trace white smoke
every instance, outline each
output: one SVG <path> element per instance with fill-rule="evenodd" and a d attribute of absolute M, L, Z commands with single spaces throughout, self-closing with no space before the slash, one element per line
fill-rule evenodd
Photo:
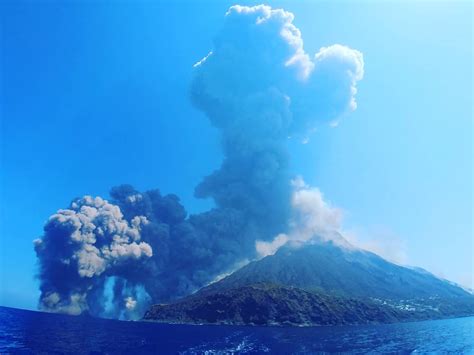
<path fill-rule="evenodd" d="M 127 310 L 132 311 L 136 308 L 137 304 L 137 299 L 136 301 L 133 297 L 129 296 L 130 297 L 126 297 L 124 301 L 125 301 L 125 306 Z"/>
<path fill-rule="evenodd" d="M 268 242 L 260 240 L 256 241 L 256 249 L 261 258 L 268 255 L 272 255 L 281 247 L 290 241 L 297 242 L 308 242 L 314 239 L 323 240 L 332 240 L 344 244 L 344 242 L 340 234 L 342 219 L 342 211 L 332 206 L 324 200 L 322 193 L 316 188 L 308 186 L 300 176 L 292 181 L 293 191 L 291 202 L 293 213 L 290 223 L 290 229 L 288 233 L 278 234 L 273 240 Z"/>
<path fill-rule="evenodd" d="M 256 241 L 256 250 L 260 257 L 264 257 L 266 256 L 275 254 L 277 252 L 279 248 L 286 244 L 290 239 L 288 235 L 283 233 L 278 235 L 273 239 L 274 240 L 268 242 L 259 240 Z"/>

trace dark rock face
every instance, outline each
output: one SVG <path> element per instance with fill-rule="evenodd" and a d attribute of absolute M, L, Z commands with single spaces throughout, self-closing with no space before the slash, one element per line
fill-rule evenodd
<path fill-rule="evenodd" d="M 145 314 L 144 319 L 169 323 L 259 325 L 328 325 L 384 323 L 466 316 L 474 315 L 474 296 L 461 288 L 437 277 L 423 270 L 406 268 L 389 262 L 372 253 L 357 249 L 341 247 L 328 241 L 296 248 L 290 246 L 282 248 L 274 255 L 249 264 L 220 281 L 206 287 L 194 294 L 171 304 L 155 305 Z"/>
<path fill-rule="evenodd" d="M 164 322 L 219 324 L 285 325 L 324 325 L 369 323 L 382 321 L 386 322 L 397 321 L 397 311 L 368 302 L 353 300 L 346 300 L 317 294 L 298 289 L 281 286 L 264 284 L 257 285 L 250 285 L 203 296 L 191 296 L 179 302 L 167 305 L 154 305 L 145 315 L 144 320 L 156 320 Z"/>
<path fill-rule="evenodd" d="M 311 292 L 295 288 L 268 284 L 256 284 L 203 295 L 193 295 L 175 303 L 163 305 L 154 305 L 145 315 L 143 319 L 169 323 L 206 324 L 263 325 L 287 325 L 304 326 L 385 323 L 403 321 L 450 317 L 450 312 L 435 310 L 418 304 L 418 311 L 404 309 L 398 305 L 386 304 L 372 300 L 350 299 Z M 474 313 L 474 301 L 469 309 L 458 315 L 466 315 Z"/>

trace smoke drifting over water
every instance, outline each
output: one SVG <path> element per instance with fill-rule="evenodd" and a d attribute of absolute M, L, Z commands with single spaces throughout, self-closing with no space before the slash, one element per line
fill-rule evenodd
<path fill-rule="evenodd" d="M 136 318 L 150 302 L 162 302 L 188 294 L 235 268 L 245 260 L 258 257 L 256 243 L 271 243 L 277 235 L 304 234 L 307 239 L 325 223 L 337 223 L 337 216 L 327 212 L 325 204 L 317 190 L 291 183 L 293 177 L 288 169 L 289 158 L 286 145 L 289 136 L 305 139 L 319 124 L 337 121 L 343 113 L 355 109 L 356 82 L 363 77 L 363 61 L 361 52 L 339 45 L 323 48 L 312 58 L 304 51 L 301 33 L 293 23 L 293 14 L 261 5 L 254 7 L 233 6 L 227 12 L 222 30 L 216 35 L 212 51 L 194 65 L 195 74 L 191 86 L 191 99 L 196 108 L 203 111 L 221 134 L 224 159 L 220 168 L 209 175 L 196 187 L 195 194 L 197 198 L 213 198 L 216 208 L 203 213 L 188 216 L 178 197 L 172 194 L 163 196 L 158 190 L 140 192 L 128 185 L 112 188 L 109 201 L 87 196 L 72 202 L 70 207 L 51 216 L 45 227 L 43 236 L 34 243 L 39 260 L 41 288 L 40 307 L 45 310 L 75 314 L 86 312 L 97 315 L 125 318 Z M 315 225 L 295 226 L 295 207 L 310 210 Z M 318 211 L 325 214 L 318 217 Z"/>

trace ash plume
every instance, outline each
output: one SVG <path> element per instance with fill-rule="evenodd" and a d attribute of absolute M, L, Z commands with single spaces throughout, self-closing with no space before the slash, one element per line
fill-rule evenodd
<path fill-rule="evenodd" d="M 125 220 L 118 206 L 111 204 L 99 197 L 93 198 L 87 195 L 83 198 L 74 200 L 68 209 L 62 209 L 50 217 L 44 228 L 44 235 L 42 239 L 36 239 L 34 243 L 36 252 L 40 261 L 41 298 L 40 303 L 44 310 L 50 310 L 73 314 L 79 314 L 88 309 L 87 299 L 89 292 L 102 285 L 106 276 L 114 275 L 117 269 L 139 263 L 153 255 L 152 248 L 148 243 L 141 241 L 140 229 L 149 222 L 142 216 L 134 216 L 129 222 Z"/>
<path fill-rule="evenodd" d="M 88 197 L 74 201 L 68 209 L 57 211 L 46 224 L 43 236 L 34 242 L 39 262 L 39 274 L 41 293 L 40 308 L 51 311 L 75 314 L 86 312 L 96 315 L 133 319 L 149 302 L 163 302 L 189 294 L 239 265 L 258 256 L 255 242 L 272 243 L 276 235 L 307 232 L 312 226 L 298 228 L 294 226 L 294 198 L 287 146 L 288 137 L 304 140 L 321 124 L 338 121 L 344 113 L 355 109 L 356 83 L 363 77 L 363 58 L 360 52 L 341 45 L 324 47 L 312 57 L 305 52 L 300 31 L 293 23 L 293 13 L 263 5 L 251 7 L 235 5 L 228 10 L 221 30 L 215 37 L 212 51 L 194 65 L 194 77 L 190 87 L 190 97 L 195 107 L 205 113 L 213 126 L 219 130 L 224 159 L 219 169 L 207 176 L 195 189 L 196 198 L 212 198 L 216 207 L 201 214 L 189 215 L 174 194 L 162 195 L 159 190 L 139 191 L 127 184 L 111 189 L 109 201 Z M 302 191 L 300 205 L 319 200 L 316 191 L 306 196 Z M 322 216 L 322 224 L 332 216 Z"/>

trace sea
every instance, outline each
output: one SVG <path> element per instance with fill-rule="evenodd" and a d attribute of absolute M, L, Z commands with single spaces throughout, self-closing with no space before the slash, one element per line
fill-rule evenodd
<path fill-rule="evenodd" d="M 474 317 L 380 325 L 305 327 L 271 327 L 163 324 L 147 322 L 109 320 L 83 316 L 71 316 L 38 312 L 0 307 L 0 353 L 45 354 L 138 354 L 142 353 L 167 354 L 250 354 L 273 353 L 285 354 L 296 353 L 306 354 L 343 353 L 359 354 L 374 353 L 395 353 L 399 354 L 422 353 L 445 353 L 474 354 Z"/>

